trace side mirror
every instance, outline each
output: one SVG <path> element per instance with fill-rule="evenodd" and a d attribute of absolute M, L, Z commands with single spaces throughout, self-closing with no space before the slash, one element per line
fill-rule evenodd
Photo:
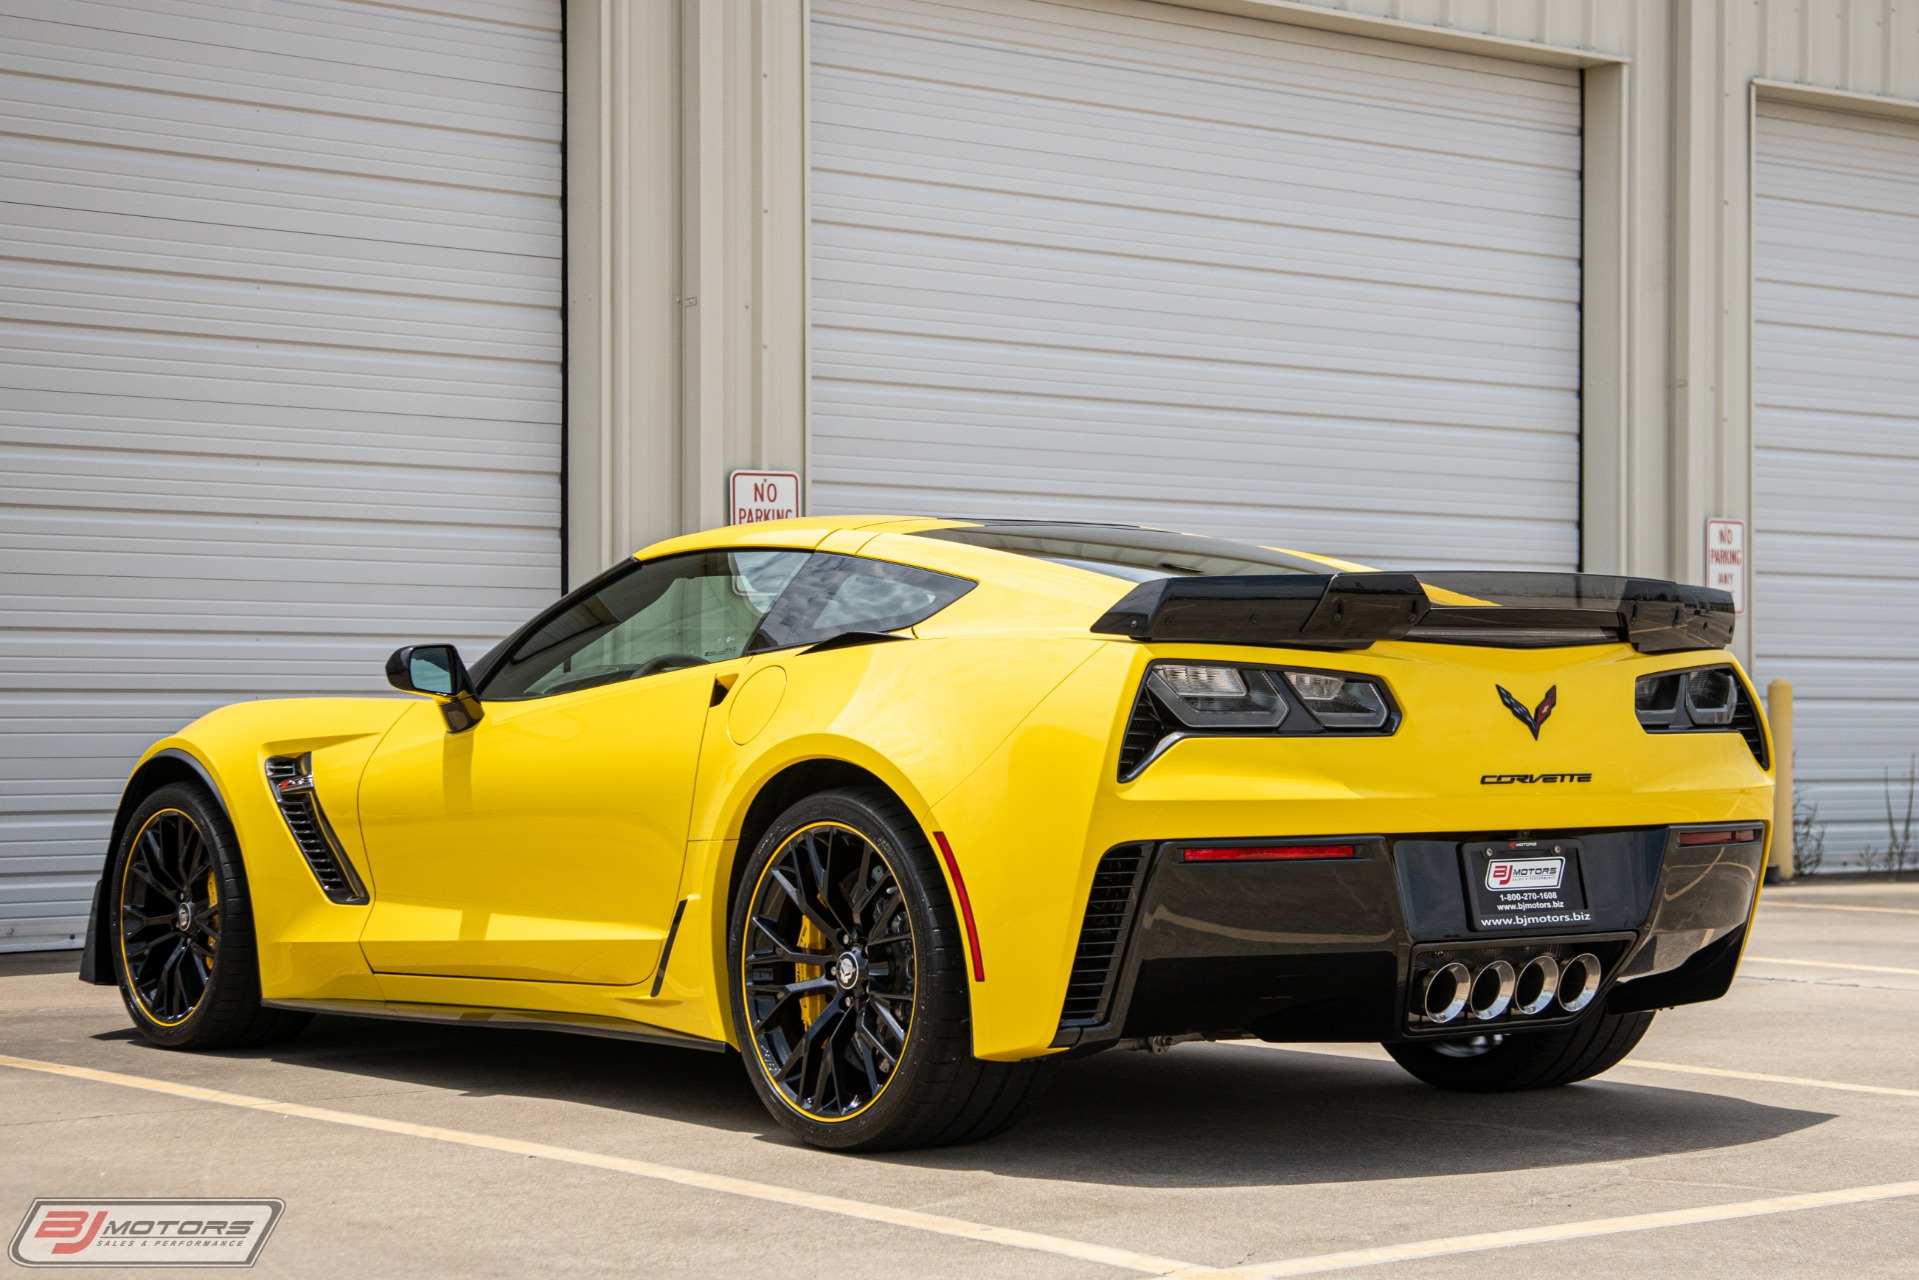
<path fill-rule="evenodd" d="M 387 680 L 398 690 L 429 695 L 438 702 L 449 732 L 458 733 L 470 728 L 483 718 L 483 710 L 474 690 L 473 682 L 455 646 L 448 644 L 403 646 L 390 656 L 386 665 Z"/>

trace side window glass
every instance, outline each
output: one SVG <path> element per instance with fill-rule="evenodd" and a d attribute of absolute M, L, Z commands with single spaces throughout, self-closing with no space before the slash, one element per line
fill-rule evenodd
<path fill-rule="evenodd" d="M 741 656 L 771 608 L 810 556 L 798 551 L 699 552 L 644 564 L 547 617 L 490 671 L 480 696 L 495 700 L 537 698 Z"/>
<path fill-rule="evenodd" d="M 817 554 L 794 576 L 776 605 L 761 624 L 752 646 L 756 651 L 817 643 L 850 632 L 888 632 L 919 624 L 954 602 L 977 585 L 969 580 L 914 567 L 841 555 Z"/>

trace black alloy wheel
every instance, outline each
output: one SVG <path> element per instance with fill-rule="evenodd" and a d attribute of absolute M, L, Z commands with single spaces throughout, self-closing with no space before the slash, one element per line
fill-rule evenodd
<path fill-rule="evenodd" d="M 896 874 L 879 847 L 853 827 L 823 821 L 800 829 L 782 843 L 761 872 L 748 916 L 743 988 L 754 1048 L 787 1103 L 811 1118 L 836 1122 L 858 1113 L 879 1097 L 898 1068 L 911 1034 L 916 982 L 912 924 Z"/>
<path fill-rule="evenodd" d="M 775 1121 L 808 1144 L 835 1150 L 886 1150 L 977 1141 L 1002 1131 L 1039 1098 L 1056 1065 L 1052 1060 L 986 1061 L 973 1056 L 969 954 L 940 863 L 917 819 L 894 795 L 877 786 L 849 786 L 816 793 L 793 802 L 755 842 L 730 907 L 728 941 L 731 1020 L 751 1084 Z"/>
<path fill-rule="evenodd" d="M 123 867 L 119 899 L 118 942 L 129 989 L 148 1017 L 161 1026 L 176 1027 L 189 1018 L 209 988 L 218 959 L 220 936 L 220 898 L 208 842 L 189 814 L 177 809 L 163 809 L 150 816 L 135 835 Z"/>
<path fill-rule="evenodd" d="M 245 867 L 226 810 L 204 785 L 176 781 L 157 788 L 136 805 L 123 824 L 106 880 L 108 903 L 97 943 L 109 950 L 122 997 L 136 1030 L 148 1041 L 167 1048 L 212 1049 L 264 1044 L 292 1035 L 312 1020 L 310 1014 L 266 1007 L 262 1002 L 252 910 Z"/>

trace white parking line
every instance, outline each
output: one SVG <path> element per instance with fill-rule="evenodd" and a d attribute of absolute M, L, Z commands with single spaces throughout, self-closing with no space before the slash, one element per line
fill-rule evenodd
<path fill-rule="evenodd" d="M 1762 897 L 1760 905 L 1762 909 L 1772 907 L 1795 909 L 1863 912 L 1870 913 L 1908 915 L 1919 915 L 1919 909 L 1907 908 L 1891 908 L 1829 903 L 1793 902 L 1781 902 Z"/>
<path fill-rule="evenodd" d="M 1554 1243 L 1599 1236 L 1709 1223 L 1843 1205 L 1919 1196 L 1919 1181 L 1908 1181 L 1637 1215 L 1633 1215 L 1428 1240 L 1291 1259 L 1237 1270 L 1234 1274 L 1249 1280 L 1270 1280 L 1536 1244 Z"/>
<path fill-rule="evenodd" d="M 1853 963 L 1825 962 L 1798 959 L 1769 957 L 1746 954 L 1741 961 L 1781 965 L 1912 976 L 1919 976 L 1919 968 L 1905 968 Z"/>
<path fill-rule="evenodd" d="M 1613 1069 L 1627 1068 L 1688 1074 L 1794 1086 L 1799 1087 L 1903 1097 L 1919 1098 L 1919 1090 L 1831 1081 L 1822 1079 L 1777 1075 L 1737 1070 L 1648 1061 L 1629 1058 Z"/>
<path fill-rule="evenodd" d="M 1791 1076 L 1629 1058 L 1615 1066 L 1612 1070 L 1637 1069 L 1732 1079 L 1809 1088 L 1890 1096 L 1919 1098 L 1919 1090 Z M 1308 1055 L 1389 1064 L 1392 1059 L 1382 1050 L 1369 1047 L 1346 1049 L 1315 1046 L 1271 1044 L 1258 1041 L 1225 1041 L 1219 1043 L 1238 1047 L 1261 1048 Z"/>
<path fill-rule="evenodd" d="M 1054 1255 L 1177 1280 L 1271 1280 L 1476 1252 L 1919 1196 L 1919 1181 L 1875 1185 L 1733 1203 L 1426 1240 L 1288 1259 L 1247 1267 L 1220 1269 L 1043 1234 L 999 1227 L 616 1156 L 243 1095 L 182 1083 L 0 1054 L 0 1067 L 113 1085 L 192 1100 L 596 1168 L 726 1194 L 980 1242 Z M 1641 1061 L 1622 1065 L 1768 1082 L 1919 1097 L 1919 1090 L 1906 1090 Z"/>
<path fill-rule="evenodd" d="M 1216 1275 L 1214 1269 L 1116 1248 L 803 1191 L 726 1176 L 616 1156 L 242 1095 L 175 1082 L 0 1054 L 0 1066 L 113 1085 L 221 1105 L 597 1168 L 726 1194 L 980 1242 L 1044 1253 L 1152 1275 L 1193 1278 Z"/>

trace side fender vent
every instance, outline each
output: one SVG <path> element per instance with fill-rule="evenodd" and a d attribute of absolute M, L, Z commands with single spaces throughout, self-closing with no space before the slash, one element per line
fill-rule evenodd
<path fill-rule="evenodd" d="M 327 820 L 315 792 L 310 753 L 301 755 L 269 757 L 264 770 L 272 793 L 293 838 L 329 901 L 342 904 L 366 904 L 370 899 Z"/>
<path fill-rule="evenodd" d="M 1101 859 L 1094 876 L 1062 1010 L 1061 1028 L 1097 1025 L 1106 1018 L 1138 898 L 1140 884 L 1150 845 L 1123 845 L 1107 852 Z"/>

